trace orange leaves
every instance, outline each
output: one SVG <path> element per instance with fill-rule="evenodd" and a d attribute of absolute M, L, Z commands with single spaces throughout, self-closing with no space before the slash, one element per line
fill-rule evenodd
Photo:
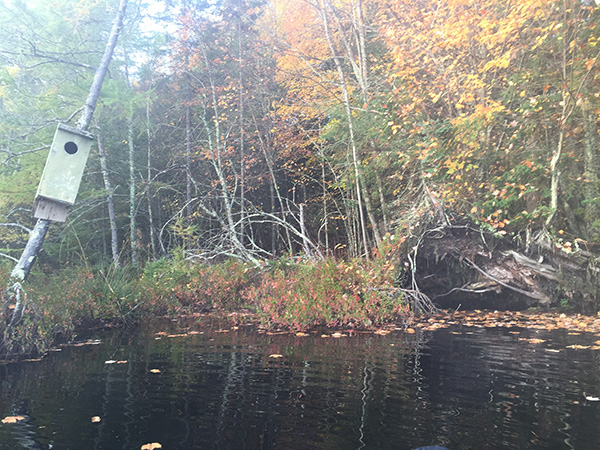
<path fill-rule="evenodd" d="M 162 449 L 162 445 L 159 443 L 155 442 L 153 443 L 149 443 L 141 446 L 141 450 L 149 450 Z"/>
<path fill-rule="evenodd" d="M 19 416 L 8 416 L 1 420 L 3 421 L 0 421 L 4 424 L 12 424 L 21 422 L 25 420 L 26 418 L 23 416 Z"/>

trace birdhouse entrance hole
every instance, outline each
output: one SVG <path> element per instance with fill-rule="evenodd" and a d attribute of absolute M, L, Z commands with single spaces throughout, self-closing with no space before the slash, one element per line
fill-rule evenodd
<path fill-rule="evenodd" d="M 64 148 L 67 154 L 72 155 L 73 155 L 78 152 L 78 147 L 76 143 L 71 141 L 64 143 Z"/>

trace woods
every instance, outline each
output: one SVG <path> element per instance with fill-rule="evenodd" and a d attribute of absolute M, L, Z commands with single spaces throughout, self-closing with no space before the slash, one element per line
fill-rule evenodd
<path fill-rule="evenodd" d="M 185 0 L 141 3 L 129 9 L 89 132 L 97 135 L 77 201 L 66 224 L 52 224 L 35 271 L 43 277 L 65 268 L 108 271 L 131 266 L 142 270 L 147 264 L 170 258 L 207 263 L 222 262 L 232 258 L 258 269 L 277 259 L 298 257 L 301 261 L 385 259 L 390 285 L 416 292 L 423 287 L 416 248 L 431 229 L 469 224 L 481 236 L 479 254 L 516 250 L 515 264 L 539 260 L 562 274 L 570 267 L 585 286 L 596 275 L 600 234 L 600 188 L 598 151 L 600 15 L 595 2 L 535 0 L 502 1 L 308 0 L 221 0 L 214 2 Z M 55 124 L 75 125 L 108 38 L 118 1 L 63 2 L 15 1 L 0 4 L 0 249 L 6 274 L 20 256 L 34 224 L 30 211 Z M 448 284 L 434 285 L 433 296 L 474 283 L 483 264 L 471 259 L 470 276 L 462 272 Z M 550 302 L 582 301 L 576 288 L 559 283 L 543 292 Z M 538 289 L 514 274 L 501 282 L 530 293 Z M 584 294 L 588 306 L 595 310 L 595 287 Z M 466 256 L 456 255 L 459 266 Z"/>

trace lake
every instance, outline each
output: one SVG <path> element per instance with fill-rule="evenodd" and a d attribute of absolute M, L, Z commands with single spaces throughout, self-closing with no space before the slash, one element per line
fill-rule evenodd
<path fill-rule="evenodd" d="M 75 345 L 66 346 L 38 361 L 11 363 L 0 366 L 0 416 L 23 416 L 21 423 L 0 424 L 0 449 L 140 449 L 145 444 L 160 443 L 163 449 L 341 449 L 408 449 L 437 444 L 452 449 L 600 449 L 600 403 L 593 397 L 600 396 L 600 351 L 577 347 L 592 344 L 600 338 L 592 333 L 569 334 L 569 330 L 535 330 L 509 326 L 494 328 L 454 325 L 434 331 L 371 333 L 321 331 L 303 335 L 268 333 L 251 324 L 234 327 L 209 316 L 190 319 L 154 321 L 129 330 L 107 330 Z"/>

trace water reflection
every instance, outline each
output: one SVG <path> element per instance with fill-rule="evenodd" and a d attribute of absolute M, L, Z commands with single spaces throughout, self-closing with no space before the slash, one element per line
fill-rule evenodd
<path fill-rule="evenodd" d="M 99 345 L 66 348 L 37 363 L 9 364 L 0 369 L 0 412 L 3 416 L 20 414 L 28 417 L 24 423 L 0 425 L 0 449 L 139 449 L 144 443 L 159 442 L 166 449 L 404 449 L 438 445 L 453 449 L 515 449 L 596 448 L 600 432 L 598 403 L 587 402 L 582 393 L 600 394 L 597 352 L 565 349 L 575 338 L 562 331 L 536 333 L 503 329 L 473 329 L 457 327 L 426 334 L 380 336 L 361 332 L 335 340 L 316 334 L 305 337 L 259 334 L 251 326 L 223 332 L 217 322 L 194 323 L 155 324 L 143 330 L 107 333 Z M 204 334 L 168 337 L 193 329 Z M 531 337 L 549 340 L 541 345 L 526 341 Z M 597 340 L 593 335 L 577 337 L 577 342 Z M 106 360 L 128 361 L 123 364 L 105 364 Z M 101 416 L 100 423 L 91 423 L 92 416 Z M 159 330 L 167 331 L 166 335 L 154 335 Z"/>

